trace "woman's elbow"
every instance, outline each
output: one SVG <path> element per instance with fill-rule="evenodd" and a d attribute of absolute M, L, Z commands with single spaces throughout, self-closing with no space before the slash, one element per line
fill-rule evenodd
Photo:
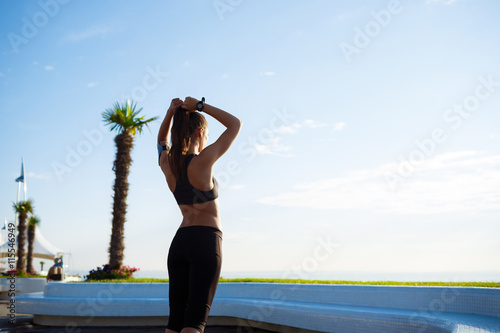
<path fill-rule="evenodd" d="M 236 118 L 234 127 L 235 127 L 236 130 L 237 128 L 238 133 L 241 128 L 243 123 L 240 119 Z"/>

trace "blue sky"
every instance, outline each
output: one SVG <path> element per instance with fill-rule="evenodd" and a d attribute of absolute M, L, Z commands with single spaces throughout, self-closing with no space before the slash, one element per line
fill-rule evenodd
<path fill-rule="evenodd" d="M 313 276 L 317 272 L 329 272 L 332 279 L 342 272 L 449 272 L 448 279 L 454 279 L 453 272 L 466 271 L 480 278 L 484 272 L 500 271 L 500 213 L 500 86 L 498 2 L 492 0 L 344 1 L 86 1 L 70 0 L 0 1 L 0 109 L 2 113 L 0 184 L 0 213 L 12 221 L 21 157 L 25 160 L 29 198 L 33 199 L 44 236 L 54 244 L 72 254 L 73 268 L 82 272 L 106 263 L 110 232 L 115 135 L 102 125 L 101 113 L 115 102 L 133 98 L 147 117 L 163 117 L 172 97 L 205 97 L 207 102 L 237 115 L 245 124 L 232 149 L 219 161 L 214 173 L 220 184 L 220 200 L 224 237 L 224 272 L 247 271 L 277 271 L 287 275 Z M 125 263 L 146 270 L 165 270 L 165 260 L 169 245 L 182 217 L 157 165 L 156 142 L 159 120 L 135 140 L 130 178 L 125 244 Z M 211 141 L 223 131 L 214 119 L 209 119 Z"/>

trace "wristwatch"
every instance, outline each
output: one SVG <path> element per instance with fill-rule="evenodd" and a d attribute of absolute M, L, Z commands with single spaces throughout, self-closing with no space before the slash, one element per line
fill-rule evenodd
<path fill-rule="evenodd" d="M 205 103 L 205 97 L 202 97 L 202 100 L 197 103 L 197 109 L 198 111 L 202 111 L 204 107 Z"/>

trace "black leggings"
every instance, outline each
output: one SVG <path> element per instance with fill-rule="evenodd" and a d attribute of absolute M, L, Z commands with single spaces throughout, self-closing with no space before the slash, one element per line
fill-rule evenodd
<path fill-rule="evenodd" d="M 217 228 L 205 226 L 192 226 L 179 228 L 170 247 L 167 262 L 169 277 L 169 297 L 170 313 L 167 328 L 179 332 L 185 327 L 191 327 L 203 332 L 205 328 L 210 308 L 216 291 L 222 263 L 222 232 Z"/>

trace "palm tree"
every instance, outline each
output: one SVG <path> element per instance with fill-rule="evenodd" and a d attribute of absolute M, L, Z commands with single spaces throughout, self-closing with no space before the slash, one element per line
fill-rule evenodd
<path fill-rule="evenodd" d="M 17 255 L 18 259 L 16 267 L 17 271 L 25 271 L 25 265 L 24 261 L 25 251 L 24 249 L 26 240 L 26 222 L 28 215 L 33 213 L 33 206 L 31 200 L 27 200 L 22 202 L 12 204 L 14 209 L 18 215 L 18 222 L 17 251 Z"/>
<path fill-rule="evenodd" d="M 27 266 L 26 271 L 31 274 L 35 273 L 32 262 L 33 262 L 33 248 L 35 237 L 35 233 L 36 227 L 40 222 L 40 218 L 36 216 L 31 216 L 28 221 L 28 245 L 27 262 Z"/>
<path fill-rule="evenodd" d="M 103 120 L 107 125 L 111 125 L 111 131 L 115 130 L 119 133 L 115 136 L 115 141 L 117 150 L 113 169 L 115 173 L 115 181 L 113 187 L 114 195 L 111 239 L 109 249 L 109 269 L 120 269 L 123 263 L 124 251 L 124 227 L 127 205 L 126 201 L 128 192 L 128 181 L 129 169 L 132 161 L 131 154 L 134 138 L 137 134 L 141 134 L 144 126 L 148 127 L 148 124 L 159 117 L 155 117 L 145 120 L 143 116 L 138 116 L 142 109 L 136 110 L 136 103 L 128 103 L 121 105 L 117 102 L 110 108 L 105 110 L 102 114 Z"/>

